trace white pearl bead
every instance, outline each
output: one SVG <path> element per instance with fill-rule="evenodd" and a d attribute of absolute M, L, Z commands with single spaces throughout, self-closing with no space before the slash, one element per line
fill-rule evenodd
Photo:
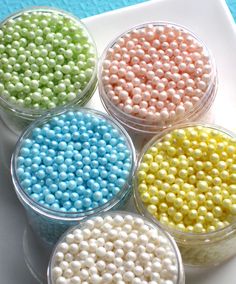
<path fill-rule="evenodd" d="M 70 283 L 71 284 L 81 284 L 81 280 L 79 276 L 75 276 L 71 278 Z"/>
<path fill-rule="evenodd" d="M 111 283 L 112 281 L 112 274 L 108 273 L 104 273 L 102 276 L 102 283 Z"/>
<path fill-rule="evenodd" d="M 52 270 L 52 273 L 54 278 L 59 278 L 57 277 L 62 276 L 63 271 L 61 267 L 56 266 L 56 268 L 55 266 Z"/>
<path fill-rule="evenodd" d="M 67 284 L 67 282 L 66 278 L 65 278 L 61 276 L 56 279 L 56 284 Z"/>

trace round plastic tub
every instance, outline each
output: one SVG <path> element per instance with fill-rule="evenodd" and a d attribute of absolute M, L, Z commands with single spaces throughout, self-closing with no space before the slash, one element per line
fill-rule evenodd
<path fill-rule="evenodd" d="M 48 268 L 48 284 L 53 284 L 68 278 L 77 283 L 85 277 L 88 283 L 118 283 L 141 283 L 141 281 L 153 282 L 165 281 L 162 283 L 185 284 L 185 279 L 181 257 L 176 244 L 172 238 L 157 225 L 143 217 L 129 212 L 121 211 L 113 211 L 115 212 L 103 213 L 85 220 L 76 226 L 68 230 L 59 240 L 52 254 Z M 144 260 L 142 250 L 145 246 L 149 247 L 148 252 L 151 247 L 158 251 L 151 253 L 154 262 L 148 262 Z M 120 223 L 115 225 L 113 231 L 117 231 L 117 235 L 112 239 L 109 238 L 109 232 L 106 232 L 106 226 L 110 226 L 114 220 Z M 87 254 L 87 259 L 93 264 L 86 268 L 86 260 L 81 259 L 82 254 Z M 149 230 L 152 230 L 152 239 L 150 239 L 148 244 L 142 241 L 139 242 L 139 238 L 145 239 L 150 237 Z M 130 226 L 134 228 L 126 233 L 122 230 L 122 226 Z M 112 259 L 101 255 L 100 251 L 107 250 L 107 255 L 114 258 Z M 92 233 L 91 237 L 86 238 L 83 234 L 87 233 L 87 227 Z M 94 244 L 92 252 L 89 246 L 87 251 L 85 247 L 86 243 Z M 131 241 L 125 241 L 124 238 L 127 233 L 130 237 Z M 104 259 L 106 264 L 105 270 L 102 270 L 100 263 L 104 264 Z M 98 245 L 102 238 L 108 243 Z M 138 259 L 130 260 L 134 255 L 138 256 Z M 69 270 L 63 266 L 67 261 Z M 133 248 L 127 251 L 126 244 Z M 162 251 L 162 257 L 159 255 L 158 250 Z M 78 270 L 78 261 L 82 266 Z M 168 260 L 168 264 L 166 267 L 164 263 Z M 78 241 L 81 237 L 85 241 Z M 72 249 L 78 247 L 77 251 Z M 158 263 L 158 269 L 156 265 L 156 260 Z M 122 246 L 117 247 L 118 243 Z M 62 253 L 62 247 L 65 248 Z M 64 252 L 64 261 L 62 256 Z M 153 269 L 150 273 L 150 268 Z"/>
<path fill-rule="evenodd" d="M 96 46 L 92 37 L 82 22 L 77 18 L 66 12 L 52 8 L 42 7 L 34 7 L 29 9 L 23 10 L 11 15 L 0 23 L 0 48 L 2 53 L 0 79 L 0 98 L 1 116 L 7 126 L 17 134 L 23 130 L 28 124 L 45 113 L 52 113 L 54 109 L 63 109 L 75 105 L 83 106 L 87 103 L 95 91 L 97 84 L 97 55 Z"/>
<path fill-rule="evenodd" d="M 74 108 L 64 112 L 42 117 L 31 124 L 19 139 L 12 157 L 11 166 L 12 179 L 17 196 L 25 208 L 30 224 L 43 243 L 50 245 L 54 244 L 60 235 L 69 227 L 76 224 L 84 218 L 99 213 L 118 208 L 124 208 L 131 194 L 131 181 L 134 171 L 136 157 L 133 144 L 127 132 L 115 121 L 103 113 L 87 109 Z M 71 131 L 77 125 L 80 130 L 71 133 L 71 141 L 62 141 L 55 145 L 54 133 L 59 140 L 64 136 L 60 133 L 56 133 L 64 118 L 63 132 L 71 122 Z M 91 139 L 84 142 L 87 134 L 89 134 Z M 69 138 L 68 132 L 64 133 L 65 137 Z M 103 131 L 110 131 L 110 136 Z M 51 142 L 45 145 L 48 141 L 51 136 Z M 46 137 L 46 132 L 51 134 Z M 89 128 L 85 132 L 85 126 Z M 90 154 L 87 153 L 90 146 Z M 117 149 L 122 150 L 120 154 Z M 107 137 L 111 139 L 105 141 Z M 97 146 L 92 144 L 96 142 Z"/>
<path fill-rule="evenodd" d="M 98 74 L 99 80 L 99 91 L 102 102 L 108 113 L 109 113 L 126 127 L 135 130 L 140 133 L 153 135 L 162 130 L 168 127 L 181 123 L 195 120 L 205 114 L 212 104 L 216 94 L 217 88 L 217 73 L 214 59 L 207 47 L 197 36 L 186 28 L 179 25 L 166 22 L 152 22 L 139 25 L 129 29 L 117 37 L 108 45 L 104 51 L 100 61 Z"/>
<path fill-rule="evenodd" d="M 181 253 L 184 265 L 197 266 L 202 267 L 216 265 L 225 261 L 236 254 L 235 196 L 234 192 L 235 188 L 235 160 L 236 138 L 234 134 L 218 126 L 199 124 L 185 124 L 165 130 L 151 140 L 144 148 L 140 156 L 135 176 L 134 187 L 135 202 L 137 210 L 167 231 L 175 238 Z M 146 174 L 148 184 L 143 180 L 144 170 Z M 154 158 L 153 163 L 146 160 Z M 153 164 L 150 172 L 149 162 Z"/>

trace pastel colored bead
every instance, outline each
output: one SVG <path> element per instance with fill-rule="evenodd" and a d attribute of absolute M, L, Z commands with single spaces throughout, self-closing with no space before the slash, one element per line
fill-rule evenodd
<path fill-rule="evenodd" d="M 170 240 L 168 236 L 162 232 L 160 228 L 137 215 L 132 215 L 126 212 L 113 213 L 97 216 L 81 223 L 77 226 L 71 229 L 61 238 L 52 255 L 49 267 L 48 283 L 52 284 L 63 283 L 81 283 L 85 280 L 89 283 L 152 283 L 161 283 L 184 284 L 183 269 L 180 256 L 177 248 Z M 71 258 L 67 261 L 68 250 L 71 254 Z"/>
<path fill-rule="evenodd" d="M 149 214 L 174 235 L 182 253 L 184 262 L 191 264 L 198 264 L 203 265 L 209 263 L 216 263 L 220 262 L 236 253 L 236 246 L 230 247 L 235 240 L 230 236 L 225 238 L 225 242 L 229 242 L 231 245 L 225 247 L 222 243 L 216 243 L 215 248 L 210 242 L 214 242 L 214 235 L 208 237 L 208 233 L 215 232 L 215 238 L 223 242 L 225 237 L 221 234 L 221 230 L 232 231 L 231 226 L 234 222 L 236 213 L 235 208 L 234 190 L 235 184 L 234 178 L 236 158 L 236 140 L 233 134 L 229 134 L 225 131 L 212 126 L 197 125 L 180 127 L 167 131 L 159 138 L 154 138 L 145 149 L 140 159 L 139 165 L 137 169 L 137 186 L 135 192 L 138 208 Z M 209 244 L 203 242 L 209 238 Z M 192 237 L 188 237 L 188 233 L 193 234 Z M 201 247 L 201 239 L 204 246 L 205 247 Z M 192 245 L 191 241 L 197 241 Z M 204 233 L 206 237 L 201 238 Z M 186 237 L 186 243 L 183 241 Z"/>
<path fill-rule="evenodd" d="M 89 34 L 86 29 L 78 19 L 65 12 L 51 8 L 35 8 L 27 10 L 21 11 L 3 21 L 0 27 L 1 34 L 0 41 L 0 52 L 1 56 L 0 73 L 0 95 L 3 101 L 1 104 L 5 107 L 10 107 L 24 114 L 33 115 L 34 113 L 46 111 L 66 104 L 77 103 L 81 105 L 85 104 L 93 94 L 96 83 L 96 78 L 95 74 L 96 66 L 96 48 Z M 90 88 L 86 89 L 90 83 Z"/>
<path fill-rule="evenodd" d="M 178 25 L 157 22 L 157 23 L 140 25 L 129 30 L 113 41 L 104 52 L 100 71 L 100 96 L 111 115 L 115 115 L 122 122 L 138 130 L 155 132 L 171 124 L 185 120 L 192 119 L 208 109 L 211 104 L 215 94 L 216 88 L 216 76 L 214 63 L 207 48 L 188 30 Z"/>
<path fill-rule="evenodd" d="M 130 195 L 130 184 L 135 162 L 134 149 L 131 140 L 123 129 L 104 114 L 94 111 L 86 109 L 77 110 L 73 109 L 63 113 L 40 119 L 31 125 L 22 137 L 16 148 L 16 151 L 13 158 L 13 169 L 12 174 L 17 192 L 20 196 L 27 196 L 28 202 L 33 202 L 42 212 L 43 216 L 45 210 L 51 214 L 51 219 L 63 215 L 66 219 L 62 223 L 68 227 L 70 223 L 66 218 L 73 220 L 81 219 L 95 212 L 106 210 L 115 206 L 119 206 L 120 202 L 124 205 L 126 200 Z M 36 210 L 31 207 L 31 211 Z"/>

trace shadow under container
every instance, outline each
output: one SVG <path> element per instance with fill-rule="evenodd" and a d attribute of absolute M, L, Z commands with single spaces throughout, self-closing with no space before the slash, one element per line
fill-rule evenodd
<path fill-rule="evenodd" d="M 47 272 L 47 283 L 50 284 L 54 284 L 56 283 L 53 278 L 52 271 L 56 261 L 55 256 L 57 252 L 58 246 L 64 241 L 65 241 L 66 236 L 71 233 L 75 230 L 78 229 L 82 229 L 85 224 L 86 220 L 92 220 L 96 217 L 99 216 L 103 218 L 107 216 L 112 217 L 114 218 L 116 215 L 120 215 L 124 218 L 125 216 L 130 215 L 134 218 L 141 218 L 148 227 L 155 230 L 158 230 L 159 236 L 161 236 L 167 239 L 169 245 L 174 253 L 176 261 L 177 273 L 177 277 L 175 282 L 171 282 L 174 284 L 185 284 L 185 275 L 182 260 L 181 255 L 174 239 L 165 231 L 157 224 L 151 221 L 145 217 L 139 215 L 132 212 L 124 211 L 115 211 L 111 212 L 100 213 L 96 216 L 92 216 L 83 220 L 77 225 L 72 228 L 68 229 L 60 238 L 55 246 L 50 258 L 50 259 Z"/>
<path fill-rule="evenodd" d="M 217 92 L 218 82 L 217 70 L 214 58 L 207 46 L 191 31 L 185 27 L 174 23 L 159 21 L 161 22 L 150 22 L 132 27 L 110 42 L 104 51 L 99 61 L 98 72 L 99 92 L 101 100 L 106 111 L 127 128 L 132 130 L 136 133 L 152 136 L 168 128 L 178 124 L 194 121 L 204 116 L 210 108 L 214 101 Z M 106 90 L 102 79 L 104 70 L 103 64 L 108 57 L 109 50 L 116 47 L 119 39 L 124 38 L 133 31 L 138 31 L 151 25 L 158 28 L 171 27 L 178 29 L 178 30 L 188 34 L 201 45 L 205 53 L 209 58 L 209 65 L 211 66 L 210 79 L 206 89 L 198 102 L 194 104 L 192 108 L 188 109 L 183 115 L 176 116 L 165 121 L 159 120 L 157 121 L 150 119 L 139 117 L 126 112 L 113 103 Z"/>
<path fill-rule="evenodd" d="M 70 19 L 76 23 L 80 28 L 84 34 L 87 38 L 90 45 L 90 49 L 93 54 L 93 56 L 95 63 L 93 67 L 92 75 L 86 85 L 77 95 L 73 100 L 69 101 L 64 104 L 59 105 L 51 109 L 34 108 L 30 107 L 24 107 L 14 104 L 9 101 L 0 93 L 0 114 L 2 119 L 7 127 L 16 134 L 18 135 L 33 121 L 43 115 L 48 113 L 51 114 L 55 111 L 62 111 L 69 107 L 73 107 L 74 105 L 83 106 L 90 100 L 94 93 L 97 87 L 97 52 L 96 45 L 91 35 L 84 24 L 80 20 L 80 19 L 65 11 L 59 9 L 48 7 L 34 7 L 22 10 L 9 16 L 0 23 L 0 30 L 12 20 L 16 20 L 23 15 L 26 14 L 42 13 L 54 15 L 64 16 Z M 40 74 L 44 76 L 44 73 Z"/>
<path fill-rule="evenodd" d="M 50 248 L 55 244 L 58 239 L 68 228 L 77 224 L 82 220 L 87 217 L 111 210 L 120 209 L 125 209 L 128 203 L 132 193 L 132 179 L 136 164 L 136 153 L 131 139 L 125 129 L 120 125 L 113 118 L 109 117 L 104 113 L 90 109 L 73 107 L 68 110 L 71 111 L 79 111 L 93 115 L 98 118 L 104 119 L 110 123 L 113 127 L 119 131 L 122 136 L 126 139 L 127 146 L 130 152 L 131 160 L 131 166 L 128 178 L 127 178 L 126 182 L 119 192 L 104 204 L 93 209 L 80 212 L 66 212 L 66 213 L 44 207 L 32 199 L 25 191 L 22 187 L 18 178 L 16 170 L 17 170 L 17 159 L 21 147 L 24 140 L 31 137 L 32 131 L 35 127 L 39 127 L 47 123 L 52 118 L 62 114 L 64 114 L 68 111 L 58 112 L 53 115 L 46 115 L 32 123 L 25 131 L 19 139 L 16 146 L 15 151 L 12 156 L 11 163 L 11 174 L 14 188 L 18 198 L 24 207 L 29 223 L 42 245 Z"/>
<path fill-rule="evenodd" d="M 138 181 L 137 174 L 135 174 L 133 184 L 134 182 L 134 200 L 135 206 L 138 212 L 152 221 L 157 224 L 174 237 L 180 251 L 184 265 L 192 267 L 198 267 L 200 268 L 216 266 L 226 261 L 236 255 L 236 223 L 234 219 L 229 225 L 211 232 L 203 233 L 184 232 L 171 227 L 165 224 L 163 224 L 149 212 L 141 199 L 138 189 Z M 206 127 L 212 130 L 216 130 L 232 138 L 236 139 L 236 135 L 233 133 L 219 126 L 197 123 L 188 123 L 173 127 L 172 127 L 162 132 L 151 139 L 145 146 L 138 159 L 137 166 L 137 171 L 139 167 L 144 155 L 151 146 L 161 141 L 164 136 L 174 130 L 179 129 L 183 129 L 189 127 L 201 126 Z"/>

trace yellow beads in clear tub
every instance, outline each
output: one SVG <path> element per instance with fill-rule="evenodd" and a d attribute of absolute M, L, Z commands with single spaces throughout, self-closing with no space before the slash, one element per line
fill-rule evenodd
<path fill-rule="evenodd" d="M 135 181 L 135 197 L 137 208 L 142 214 L 147 216 L 159 223 L 174 236 L 179 246 L 185 264 L 205 266 L 222 262 L 236 253 L 236 234 L 235 230 L 236 208 L 236 137 L 231 133 L 215 126 L 195 124 L 191 125 L 184 125 L 167 130 L 152 139 L 144 149 L 139 160 Z"/>

